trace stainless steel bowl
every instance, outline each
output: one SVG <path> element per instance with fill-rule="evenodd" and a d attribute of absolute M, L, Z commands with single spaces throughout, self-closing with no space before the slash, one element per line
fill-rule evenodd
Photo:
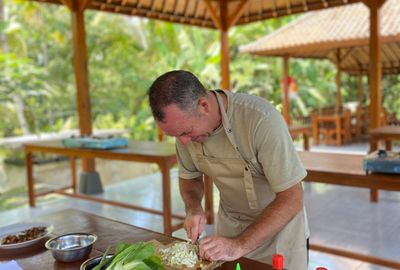
<path fill-rule="evenodd" d="M 91 258 L 87 260 L 80 266 L 80 270 L 91 270 L 99 264 L 102 258 L 102 256 L 96 256 L 98 257 Z M 110 261 L 113 256 L 113 254 L 109 254 L 111 255 L 106 255 L 106 258 L 107 264 L 106 264 L 101 268 L 104 269 L 105 269 L 111 261 Z"/>
<path fill-rule="evenodd" d="M 97 236 L 93 234 L 85 233 L 71 233 L 55 237 L 47 241 L 45 245 L 47 249 L 51 250 L 53 256 L 57 261 L 64 262 L 72 262 L 81 260 L 87 257 L 90 253 L 92 249 L 93 243 L 97 240 Z"/>

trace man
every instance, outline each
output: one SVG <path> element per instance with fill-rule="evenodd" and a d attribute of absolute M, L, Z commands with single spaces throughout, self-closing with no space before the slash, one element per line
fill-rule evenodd
<path fill-rule="evenodd" d="M 209 260 L 222 260 L 229 261 L 245 256 L 271 264 L 271 258 L 274 253 L 285 254 L 285 268 L 292 270 L 307 270 L 307 253 L 306 242 L 309 235 L 304 208 L 301 181 L 305 176 L 306 172 L 299 159 L 283 119 L 271 104 L 259 97 L 219 90 L 207 91 L 196 77 L 190 72 L 178 70 L 165 73 L 155 80 L 149 90 L 149 100 L 153 115 L 158 125 L 167 135 L 177 137 L 176 145 L 179 170 L 179 183 L 181 195 L 184 201 L 187 215 L 184 224 L 188 237 L 194 242 L 205 228 L 206 218 L 201 202 L 203 195 L 203 173 L 211 177 L 220 192 L 220 204 L 217 225 L 217 235 L 204 238 L 200 242 L 200 256 Z"/>

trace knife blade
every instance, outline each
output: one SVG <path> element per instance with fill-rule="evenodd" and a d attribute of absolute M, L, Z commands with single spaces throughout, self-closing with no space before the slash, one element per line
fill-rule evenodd
<path fill-rule="evenodd" d="M 200 250 L 199 243 L 200 235 L 198 235 L 196 241 L 194 242 L 196 254 L 199 260 L 201 259 L 199 253 L 199 248 Z"/>

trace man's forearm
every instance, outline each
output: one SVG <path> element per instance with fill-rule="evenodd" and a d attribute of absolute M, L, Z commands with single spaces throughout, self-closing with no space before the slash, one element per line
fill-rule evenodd
<path fill-rule="evenodd" d="M 260 217 L 241 234 L 236 239 L 244 255 L 252 251 L 261 245 L 267 240 L 272 238 L 277 233 L 303 208 L 303 192 L 301 183 L 299 183 L 285 191 L 278 193 L 276 198 L 264 209 Z"/>
<path fill-rule="evenodd" d="M 201 209 L 201 203 L 204 192 L 204 186 L 202 177 L 197 178 L 189 180 L 180 178 L 179 181 L 180 192 L 183 199 L 185 205 L 186 213 L 190 212 L 192 210 Z"/>

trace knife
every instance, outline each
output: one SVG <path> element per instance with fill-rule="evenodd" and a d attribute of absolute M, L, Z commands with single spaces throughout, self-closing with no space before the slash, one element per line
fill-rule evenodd
<path fill-rule="evenodd" d="M 200 249 L 199 245 L 200 233 L 197 237 L 196 241 L 194 242 L 196 254 L 199 260 L 201 259 L 199 253 L 199 249 Z"/>

